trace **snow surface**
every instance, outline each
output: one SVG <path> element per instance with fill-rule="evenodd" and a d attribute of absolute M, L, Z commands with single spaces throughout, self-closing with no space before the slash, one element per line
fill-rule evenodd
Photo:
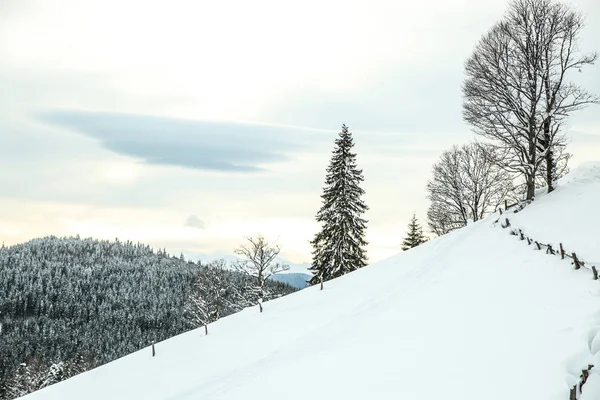
<path fill-rule="evenodd" d="M 569 252 L 576 252 L 577 256 L 586 262 L 600 267 L 600 164 L 594 163 L 585 163 L 564 178 L 553 193 L 536 197 L 532 206 L 526 208 L 527 212 L 507 215 L 513 227 L 520 228 L 529 236 L 543 243 L 551 243 L 556 250 L 561 242 Z"/>
<path fill-rule="evenodd" d="M 582 396 L 581 394 L 580 400 L 598 400 L 600 397 L 600 372 L 598 371 L 592 370 L 588 379 L 583 389 Z"/>
<path fill-rule="evenodd" d="M 494 216 L 395 256 L 324 284 L 324 291 L 315 286 L 264 304 L 263 314 L 254 307 L 211 324 L 205 337 L 203 329 L 191 331 L 157 344 L 154 359 L 148 348 L 25 397 L 29 400 L 130 399 L 190 400 L 195 399 L 405 399 L 568 400 L 570 386 L 576 383 L 583 368 L 595 360 L 600 371 L 600 282 L 593 280 L 589 270 L 574 271 L 570 263 L 535 250 L 493 223 Z M 600 197 L 600 167 L 588 165 L 574 174 L 554 193 L 540 198 L 513 217 L 527 233 L 541 240 L 562 240 L 585 258 L 597 258 L 598 214 L 594 205 Z M 593 369 L 581 399 L 600 399 L 600 375 Z M 555 217 L 549 220 L 542 215 L 546 211 Z M 299 389 L 298 379 L 306 383 Z"/>

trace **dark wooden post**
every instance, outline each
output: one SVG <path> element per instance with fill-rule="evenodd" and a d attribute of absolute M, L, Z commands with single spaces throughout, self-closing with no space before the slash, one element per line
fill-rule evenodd
<path fill-rule="evenodd" d="M 593 276 L 594 276 L 594 280 L 598 280 L 598 274 L 597 270 L 595 266 L 590 267 L 592 268 Z"/>
<path fill-rule="evenodd" d="M 531 245 L 531 239 L 528 237 L 527 236 L 528 245 Z"/>
<path fill-rule="evenodd" d="M 562 242 L 561 244 L 560 242 L 560 247 L 561 259 L 564 259 L 565 257 L 565 252 L 563 246 Z"/>
<path fill-rule="evenodd" d="M 577 400 L 577 385 L 576 385 L 570 389 L 570 391 L 569 400 Z"/>
<path fill-rule="evenodd" d="M 580 379 L 579 383 L 574 386 L 570 389 L 570 393 L 569 400 L 577 400 L 577 394 L 582 392 L 583 385 L 585 384 L 589 376 L 589 374 L 590 370 L 595 367 L 592 365 L 588 365 L 588 367 L 586 370 L 582 370 L 582 374 L 580 375 Z"/>
<path fill-rule="evenodd" d="M 523 240 L 524 240 L 524 235 L 521 229 L 519 229 L 520 239 Z"/>
<path fill-rule="evenodd" d="M 576 270 L 580 269 L 580 264 L 578 259 L 577 258 L 576 253 L 572 253 L 573 261 L 574 259 L 575 268 Z"/>
<path fill-rule="evenodd" d="M 152 346 L 152 357 L 156 356 L 155 355 L 155 346 L 153 341 Z"/>
<path fill-rule="evenodd" d="M 323 290 L 323 278 L 321 273 L 320 280 L 320 290 Z"/>
<path fill-rule="evenodd" d="M 537 247 L 538 250 L 541 250 L 541 246 L 540 246 L 539 242 L 535 241 L 535 243 Z"/>
<path fill-rule="evenodd" d="M 583 386 L 586 383 L 589 376 L 589 373 L 590 371 L 593 367 L 593 365 L 588 365 L 588 368 L 584 370 L 582 370 L 581 381 L 579 385 L 579 391 L 581 394 Z"/>
<path fill-rule="evenodd" d="M 204 325 L 205 331 L 205 335 L 209 334 L 208 333 L 207 324 Z"/>
<path fill-rule="evenodd" d="M 550 254 L 555 255 L 555 251 L 553 249 L 551 244 L 548 244 L 547 247 L 547 253 L 546 251 L 547 255 L 549 252 Z"/>
<path fill-rule="evenodd" d="M 509 209 L 508 208 L 507 201 L 506 199 L 504 200 L 505 210 Z"/>

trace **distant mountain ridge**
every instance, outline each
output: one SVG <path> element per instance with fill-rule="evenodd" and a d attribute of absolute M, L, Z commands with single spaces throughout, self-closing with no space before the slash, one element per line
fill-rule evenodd
<path fill-rule="evenodd" d="M 276 281 L 285 283 L 299 289 L 303 289 L 309 286 L 308 282 L 313 275 L 301 273 L 291 273 L 281 273 L 273 275 L 270 279 Z"/>
<path fill-rule="evenodd" d="M 281 257 L 277 257 L 274 262 L 281 263 L 289 266 L 289 270 L 278 273 L 272 276 L 272 280 L 289 284 L 294 287 L 300 289 L 306 288 L 308 285 L 307 281 L 313 276 L 309 269 L 311 265 L 306 263 L 293 263 Z M 220 252 L 210 253 L 184 252 L 185 256 L 195 260 L 199 260 L 203 263 L 207 263 L 219 259 L 224 259 L 229 264 L 230 264 L 240 259 L 233 254 Z"/>

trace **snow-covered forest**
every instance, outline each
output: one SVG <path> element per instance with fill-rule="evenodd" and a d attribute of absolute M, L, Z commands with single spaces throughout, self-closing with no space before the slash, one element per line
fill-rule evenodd
<path fill-rule="evenodd" d="M 200 265 L 138 243 L 72 238 L 46 237 L 10 247 L 0 246 L 0 399 L 11 399 L 120 357 L 198 326 L 196 316 L 200 313 L 205 314 L 207 323 L 257 303 L 252 276 L 228 270 L 223 262 Z M 282 283 L 266 281 L 265 300 L 292 292 L 293 288 Z"/>

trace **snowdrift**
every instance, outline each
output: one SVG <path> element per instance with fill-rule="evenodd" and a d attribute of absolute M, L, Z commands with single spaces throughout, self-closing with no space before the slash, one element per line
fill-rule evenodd
<path fill-rule="evenodd" d="M 156 345 L 156 357 L 148 348 L 61 383 L 24 397 L 29 400 L 132 399 L 180 400 L 195 399 L 361 399 L 482 399 L 565 400 L 586 364 L 598 362 L 583 390 L 582 400 L 600 399 L 600 361 L 593 354 L 600 350 L 600 286 L 587 269 L 575 270 L 567 261 L 544 254 L 492 223 L 499 215 L 494 216 L 328 283 L 321 292 L 316 286 L 265 304 L 263 314 L 253 307 L 209 325 L 207 337 L 203 329 L 191 331 Z M 540 197 L 518 214 L 510 214 L 512 224 L 543 240 L 567 243 L 588 261 L 600 260 L 599 234 L 600 216 L 595 207 L 600 197 L 600 167 L 588 164 L 571 175 L 553 194 Z"/>

